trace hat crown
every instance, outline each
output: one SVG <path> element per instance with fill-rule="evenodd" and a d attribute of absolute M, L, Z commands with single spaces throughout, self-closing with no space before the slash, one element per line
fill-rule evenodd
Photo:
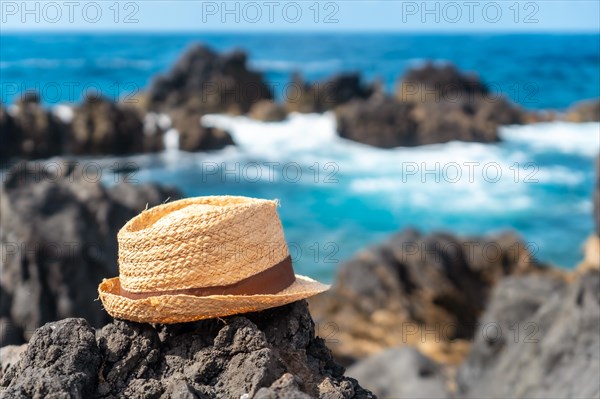
<path fill-rule="evenodd" d="M 233 284 L 266 270 L 289 256 L 280 219 L 277 213 L 277 201 L 231 196 L 212 196 L 185 199 L 151 208 L 130 220 L 118 233 L 120 284 L 125 290 L 136 293 L 206 287 L 216 287 Z"/>

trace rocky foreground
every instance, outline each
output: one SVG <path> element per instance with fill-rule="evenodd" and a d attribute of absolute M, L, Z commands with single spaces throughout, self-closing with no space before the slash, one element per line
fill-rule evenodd
<path fill-rule="evenodd" d="M 59 397 L 230 398 L 359 398 L 474 398 L 600 398 L 600 270 L 573 274 L 571 281 L 557 275 L 535 274 L 502 278 L 493 290 L 485 311 L 477 324 L 472 345 L 465 361 L 458 365 L 434 361 L 412 345 L 396 346 L 353 364 L 344 377 L 344 369 L 335 362 L 323 339 L 315 337 L 315 325 L 304 301 L 257 313 L 176 325 L 151 325 L 115 320 L 96 331 L 83 319 L 67 319 L 47 324 L 36 331 L 28 344 L 0 349 L 0 398 Z"/>
<path fill-rule="evenodd" d="M 3 361 L 0 383 L 0 398 L 56 397 L 85 398 L 91 397 L 104 398 L 136 397 L 151 398 L 358 398 L 375 398 L 370 392 L 360 387 L 356 380 L 343 376 L 344 369 L 335 363 L 323 340 L 315 336 L 314 324 L 309 314 L 306 302 L 302 301 L 258 313 L 177 325 L 149 325 L 117 320 L 96 331 L 83 319 L 67 319 L 46 325 L 36 331 L 26 348 L 10 365 Z"/>

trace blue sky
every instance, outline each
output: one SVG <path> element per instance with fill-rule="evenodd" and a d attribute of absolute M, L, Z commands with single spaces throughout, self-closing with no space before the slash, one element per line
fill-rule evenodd
<path fill-rule="evenodd" d="M 264 0 L 254 1 L 140 0 L 134 1 L 94 0 L 22 1 L 0 0 L 1 24 L 2 31 L 126 31 L 334 31 L 481 32 L 600 32 L 600 0 L 574 0 L 518 1 L 514 0 L 480 1 L 465 0 L 454 1 L 358 0 L 334 1 L 298 0 L 294 1 Z"/>

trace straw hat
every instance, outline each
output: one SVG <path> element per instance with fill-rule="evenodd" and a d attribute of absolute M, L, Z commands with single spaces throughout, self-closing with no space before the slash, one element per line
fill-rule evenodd
<path fill-rule="evenodd" d="M 294 274 L 281 223 L 276 210 L 277 201 L 231 196 L 211 196 L 185 199 L 154 207 L 131 219 L 118 233 L 119 259 L 119 277 L 104 280 L 99 286 L 100 298 L 107 312 L 114 317 L 140 322 L 155 323 L 178 323 L 256 311 L 279 306 L 318 294 L 330 287 L 307 277 Z"/>

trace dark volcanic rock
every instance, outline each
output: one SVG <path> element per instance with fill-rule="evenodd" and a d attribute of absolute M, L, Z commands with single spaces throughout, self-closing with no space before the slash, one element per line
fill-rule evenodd
<path fill-rule="evenodd" d="M 361 82 L 360 74 L 350 73 L 336 75 L 326 80 L 311 84 L 305 83 L 299 75 L 295 75 L 292 80 L 289 90 L 286 90 L 285 106 L 288 112 L 300 112 L 304 113 L 323 112 L 330 110 L 353 99 L 366 99 L 374 93 L 374 88 Z"/>
<path fill-rule="evenodd" d="M 396 97 L 399 101 L 412 103 L 417 105 L 413 113 L 415 119 L 419 126 L 418 133 L 423 144 L 428 144 L 453 140 L 484 142 L 493 142 L 499 140 L 497 132 L 499 126 L 524 123 L 525 115 L 523 111 L 500 95 L 491 92 L 488 87 L 474 75 L 463 74 L 451 65 L 437 66 L 430 63 L 421 68 L 409 70 L 405 75 L 397 88 Z"/>
<path fill-rule="evenodd" d="M 490 93 L 489 90 L 475 75 L 461 74 L 452 64 L 438 65 L 432 63 L 428 63 L 422 67 L 409 70 L 405 75 L 397 88 L 396 96 L 400 101 L 407 102 L 446 101 L 452 101 L 461 97 L 471 97 Z"/>
<path fill-rule="evenodd" d="M 2 144 L 0 147 L 0 160 L 6 160 L 19 154 L 20 144 L 20 135 L 15 128 L 15 123 L 12 117 L 0 103 L 0 141 Z"/>
<path fill-rule="evenodd" d="M 49 163 L 20 163 L 9 171 L 0 190 L 0 236 L 3 252 L 0 282 L 2 296 L 1 317 L 5 317 L 11 326 L 22 331 L 19 341 L 29 338 L 34 329 L 47 322 L 67 317 L 84 317 L 94 326 L 104 325 L 109 319 L 97 300 L 97 286 L 102 279 L 117 274 L 117 247 L 116 234 L 123 224 L 146 207 L 159 204 L 169 197 L 176 199 L 181 195 L 175 191 L 149 185 L 136 187 L 123 183 L 107 189 L 99 183 L 97 174 L 84 171 L 87 166 L 77 167 L 65 160 Z M 0 345 L 19 342 L 8 340 Z"/>
<path fill-rule="evenodd" d="M 368 100 L 354 100 L 345 105 L 338 107 L 335 111 L 337 123 L 337 132 L 341 137 L 377 147 L 389 148 L 401 145 L 412 146 L 421 144 L 417 132 L 417 125 L 411 115 L 414 105 L 406 103 L 401 103 L 387 97 L 375 96 Z"/>
<path fill-rule="evenodd" d="M 0 347 L 7 345 L 16 345 L 23 342 L 23 332 L 21 328 L 13 323 L 10 315 L 11 303 L 12 301 L 10 295 L 3 290 L 0 283 Z M 6 247 L 2 244 L 2 257 L 0 265 L 0 270 L 4 265 Z"/>
<path fill-rule="evenodd" d="M 220 149 L 228 145 L 233 145 L 234 143 L 229 133 L 223 130 L 216 128 L 203 126 L 201 123 L 201 115 L 198 114 L 185 108 L 171 111 L 172 125 L 179 132 L 179 149 L 185 151 L 193 152 L 207 150 L 213 150 Z"/>
<path fill-rule="evenodd" d="M 402 344 L 417 345 L 422 351 L 438 360 L 453 363 L 461 360 L 467 345 L 461 344 L 473 336 L 478 318 L 485 306 L 490 290 L 505 275 L 530 273 L 543 270 L 516 235 L 509 233 L 493 237 L 459 239 L 447 234 L 438 233 L 424 236 L 413 230 L 406 230 L 383 243 L 365 250 L 340 267 L 332 290 L 311 300 L 313 314 L 319 323 L 333 322 L 337 327 L 339 344 L 331 346 L 335 354 L 348 362 L 385 349 Z M 458 344 L 446 348 L 448 342 Z"/>
<path fill-rule="evenodd" d="M 25 158 L 29 159 L 40 158 L 46 158 L 61 154 L 63 149 L 64 126 L 61 121 L 41 106 L 39 96 L 33 93 L 26 93 L 14 105 L 14 115 L 9 115 L 4 109 L 0 109 L 0 123 L 2 143 L 2 150 L 0 150 L 0 159 L 17 158 Z"/>
<path fill-rule="evenodd" d="M 210 113 L 220 113 L 225 112 L 239 114 L 246 113 L 255 102 L 265 99 L 272 99 L 272 94 L 269 88 L 265 83 L 260 73 L 248 69 L 246 63 L 246 54 L 240 50 L 227 54 L 221 55 L 206 46 L 195 45 L 186 52 L 177 62 L 168 74 L 155 79 L 149 91 L 149 107 L 153 110 L 170 110 L 179 108 L 185 105 L 199 115 Z"/>
<path fill-rule="evenodd" d="M 23 332 L 22 328 L 14 324 L 10 316 L 10 308 L 7 308 L 7 310 L 3 312 L 2 316 L 0 318 L 0 347 L 8 345 L 17 345 L 23 343 Z M 10 297 L 7 301 L 8 306 L 10 303 Z"/>
<path fill-rule="evenodd" d="M 47 325 L 35 334 L 18 366 L 9 370 L 0 383 L 0 393 L 8 397 L 22 397 L 19 393 L 31 392 L 35 389 L 42 390 L 52 382 L 55 395 L 70 394 L 85 381 L 85 388 L 91 397 L 121 398 L 125 397 L 164 398 L 172 397 L 199 398 L 236 398 L 247 397 L 270 398 L 371 398 L 375 396 L 360 387 L 355 380 L 343 376 L 343 368 L 335 364 L 322 339 L 314 336 L 314 325 L 305 302 L 301 301 L 286 306 L 257 313 L 169 326 L 140 324 L 117 320 L 101 329 L 93 343 L 93 330 L 81 320 L 69 319 Z M 50 359 L 40 358 L 41 350 L 53 353 Z M 78 364 L 79 368 L 75 371 L 72 366 Z"/>
<path fill-rule="evenodd" d="M 482 142 L 486 143 L 499 141 L 498 128 L 503 125 L 522 124 L 521 111 L 501 97 L 495 98 L 478 97 L 472 101 L 457 102 L 447 101 L 417 103 L 413 111 L 412 116 L 418 126 L 419 144 L 427 144 L 442 143 L 455 140 L 471 142 Z"/>
<path fill-rule="evenodd" d="M 288 373 L 286 373 L 276 381 L 268 388 L 261 388 L 254 397 L 254 399 L 276 399 L 280 398 L 293 399 L 311 399 L 312 397 L 299 390 L 299 379 Z"/>
<path fill-rule="evenodd" d="M 80 155 L 84 154 L 95 155 L 120 154 L 131 154 L 158 151 L 162 149 L 162 138 L 159 134 L 151 135 L 145 135 L 143 121 L 137 110 L 131 107 L 123 106 L 101 98 L 91 97 L 74 110 L 74 116 L 71 127 L 71 133 L 69 139 L 69 153 Z"/>
<path fill-rule="evenodd" d="M 422 68 L 410 70 L 399 85 L 395 98 L 387 98 L 383 96 L 374 96 L 367 100 L 356 101 L 340 107 L 336 111 L 337 126 L 340 136 L 363 143 L 386 148 L 400 146 L 413 146 L 448 142 L 456 140 L 474 142 L 499 142 L 498 126 L 524 123 L 527 117 L 522 110 L 499 95 L 490 92 L 487 87 L 474 76 L 463 75 L 451 65 L 440 67 L 430 64 Z"/>
<path fill-rule="evenodd" d="M 49 397 L 82 398 L 91 396 L 97 377 L 97 372 L 100 365 L 100 352 L 96 344 L 94 331 L 84 319 L 68 319 L 56 323 L 48 324 L 37 330 L 18 364 L 10 368 L 0 382 L 0 386 L 9 388 L 0 391 L 0 398 L 30 398 L 35 397 L 44 398 Z"/>
<path fill-rule="evenodd" d="M 337 132 L 340 136 L 366 144 L 384 148 L 403 146 L 407 147 L 448 142 L 457 140 L 471 142 L 499 142 L 498 126 L 522 123 L 519 110 L 502 99 L 498 100 L 478 100 L 477 104 L 466 102 L 460 103 L 443 101 L 418 103 L 400 102 L 391 98 L 372 98 L 368 100 L 353 101 L 336 109 Z"/>
<path fill-rule="evenodd" d="M 245 114 L 251 109 L 252 105 L 264 100 L 271 100 L 273 96 L 261 74 L 247 68 L 245 52 L 237 51 L 222 55 L 203 45 L 196 45 L 189 49 L 177 62 L 167 75 L 157 77 L 146 95 L 146 106 L 149 110 L 167 113 L 172 121 L 172 127 L 179 132 L 179 149 L 186 151 L 198 151 L 219 149 L 234 143 L 229 133 L 220 129 L 201 125 L 200 120 L 203 115 L 213 113 Z"/>
<path fill-rule="evenodd" d="M 65 154 L 86 155 L 133 154 L 159 151 L 163 149 L 163 139 L 162 132 L 145 129 L 140 111 L 132 107 L 125 106 L 97 97 L 90 97 L 73 110 L 73 119 L 68 123 L 63 121 L 55 115 L 47 111 L 40 105 L 38 96 L 30 93 L 14 104 L 14 110 L 9 113 L 0 106 L 0 136 L 2 143 L 0 150 L 0 161 L 13 158 L 30 159 L 48 158 L 53 156 Z"/>
<path fill-rule="evenodd" d="M 390 349 L 361 361 L 351 367 L 347 371 L 347 375 L 357 379 L 364 386 L 380 398 L 445 399 L 450 397 L 446 389 L 441 366 L 422 355 L 414 348 L 403 347 Z"/>
<path fill-rule="evenodd" d="M 567 286 L 548 277 L 509 278 L 504 280 L 495 291 L 477 332 L 475 342 L 466 362 L 461 367 L 458 375 L 459 397 L 474 398 L 522 397 L 533 398 L 599 398 L 600 393 L 600 273 L 596 270 L 583 274 Z"/>

